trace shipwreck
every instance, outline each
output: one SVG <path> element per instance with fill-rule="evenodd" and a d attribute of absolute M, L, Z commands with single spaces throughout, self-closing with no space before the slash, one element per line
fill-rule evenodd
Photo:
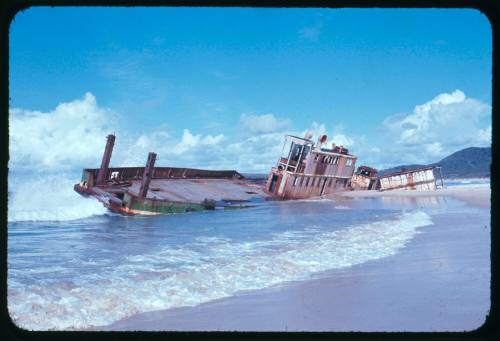
<path fill-rule="evenodd" d="M 211 210 L 219 208 L 225 209 L 249 207 L 261 201 L 266 195 L 262 190 L 262 186 L 252 179 L 247 179 L 241 174 L 234 170 L 209 170 L 189 168 L 161 167 L 155 167 L 156 154 L 151 151 L 148 155 L 146 165 L 142 167 L 109 167 L 116 136 L 112 134 L 107 136 L 107 143 L 104 151 L 100 168 L 83 170 L 80 182 L 74 185 L 74 190 L 83 196 L 92 196 L 104 204 L 110 210 L 117 213 L 129 215 L 137 214 L 150 215 L 181 213 L 193 211 Z"/>
<path fill-rule="evenodd" d="M 349 190 L 356 163 L 357 157 L 348 153 L 348 149 L 333 143 L 330 148 L 323 148 L 327 140 L 327 135 L 320 136 L 315 144 L 310 133 L 303 138 L 286 134 L 281 156 L 271 170 L 266 184 L 265 191 L 275 198 L 284 199 L 302 199 L 312 197 L 318 197 L 336 192 Z"/>
<path fill-rule="evenodd" d="M 410 190 L 429 191 L 433 191 L 439 188 L 444 188 L 444 184 L 441 166 L 430 166 L 422 167 L 409 170 L 403 168 L 400 171 L 387 174 L 378 177 L 378 182 L 375 188 L 381 191 L 392 190 Z M 439 174 L 436 177 L 435 173 Z M 438 182 L 438 177 L 440 181 Z"/>
<path fill-rule="evenodd" d="M 378 189 L 378 176 L 377 178 L 378 171 L 374 168 L 366 166 L 359 166 L 355 173 L 353 175 L 351 181 L 351 185 L 352 189 L 357 190 L 373 190 Z"/>
<path fill-rule="evenodd" d="M 266 180 L 247 178 L 235 170 L 212 170 L 155 166 L 156 153 L 149 152 L 145 167 L 109 167 L 116 135 L 108 134 L 100 168 L 83 168 L 81 181 L 74 185 L 74 190 L 82 195 L 94 197 L 110 210 L 117 213 L 129 215 L 137 214 L 150 215 L 182 213 L 195 211 L 252 207 L 267 199 L 287 200 L 320 197 L 338 192 L 357 190 L 417 190 L 422 191 L 435 190 L 439 187 L 435 174 L 436 170 L 441 178 L 440 187 L 444 187 L 440 166 L 431 166 L 380 175 L 376 169 L 365 165 L 359 166 L 355 172 L 357 156 L 350 154 L 347 148 L 332 143 L 330 148 L 326 148 L 327 136 L 322 134 L 315 143 L 312 139 L 312 135 L 308 133 L 303 137 L 285 135 L 282 151 L 276 165 L 271 168 Z"/>
<path fill-rule="evenodd" d="M 322 134 L 315 143 L 309 133 L 302 137 L 286 135 L 281 155 L 276 164 L 270 171 L 264 191 L 274 198 L 285 200 L 290 199 L 302 199 L 314 197 L 319 197 L 339 192 L 351 190 L 375 190 L 379 191 L 400 190 L 432 191 L 444 186 L 443 178 L 440 166 L 435 165 L 422 167 L 409 170 L 404 169 L 389 174 L 379 175 L 377 169 L 365 165 L 359 166 L 355 172 L 357 156 L 350 154 L 347 148 L 332 143 L 331 148 L 324 147 L 328 137 Z"/>
<path fill-rule="evenodd" d="M 427 166 L 410 169 L 403 168 L 398 171 L 379 175 L 376 169 L 366 166 L 359 166 L 351 180 L 351 188 L 354 190 L 379 190 L 377 191 L 404 190 L 433 191 L 439 188 L 444 188 L 444 184 L 441 166 L 435 165 Z"/>

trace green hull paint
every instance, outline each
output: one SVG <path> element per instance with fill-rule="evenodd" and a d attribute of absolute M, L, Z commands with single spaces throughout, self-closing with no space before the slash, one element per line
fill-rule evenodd
<path fill-rule="evenodd" d="M 124 206 L 132 211 L 141 212 L 146 212 L 154 214 L 172 214 L 210 210 L 215 209 L 214 203 L 206 202 L 208 203 L 197 203 L 181 202 L 163 201 L 151 199 L 142 199 L 132 196 L 126 192 L 123 201 Z M 254 207 L 254 205 L 242 205 L 230 205 L 222 207 L 226 210 L 242 209 L 243 208 Z"/>
<path fill-rule="evenodd" d="M 255 207 L 255 205 L 240 205 L 236 206 L 224 206 L 224 209 L 227 210 L 233 210 L 247 208 Z"/>
<path fill-rule="evenodd" d="M 155 203 L 155 205 L 151 205 L 145 202 L 135 202 L 129 207 L 134 210 L 151 212 L 163 214 L 169 214 L 182 213 L 194 211 L 201 211 L 205 209 L 203 205 L 191 203 L 183 203 L 167 202 Z"/>

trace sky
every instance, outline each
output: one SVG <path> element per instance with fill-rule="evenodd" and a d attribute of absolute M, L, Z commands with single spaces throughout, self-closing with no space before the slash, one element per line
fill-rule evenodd
<path fill-rule="evenodd" d="M 117 136 L 111 166 L 143 166 L 150 150 L 158 153 L 158 166 L 179 166 L 267 173 L 281 154 L 284 134 L 327 134 L 329 143 L 343 144 L 358 158 L 357 164 L 383 168 L 404 164 L 434 162 L 462 148 L 491 145 L 491 97 L 492 39 L 490 22 L 481 12 L 471 9 L 327 9 L 187 8 L 35 7 L 17 14 L 10 26 L 10 146 L 9 168 L 16 170 L 44 169 L 50 171 L 68 170 L 99 166 L 107 134 L 114 132 Z"/>

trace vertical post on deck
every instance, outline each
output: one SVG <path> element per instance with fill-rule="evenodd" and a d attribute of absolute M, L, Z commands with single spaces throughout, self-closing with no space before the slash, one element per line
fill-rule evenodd
<path fill-rule="evenodd" d="M 439 170 L 441 183 L 441 187 L 444 189 L 444 182 L 442 172 L 442 168 L 440 165 Z"/>
<path fill-rule="evenodd" d="M 286 135 L 285 137 L 281 153 L 279 157 L 278 163 L 277 163 L 276 167 L 279 167 L 280 163 L 281 163 L 281 159 L 283 155 L 284 149 L 287 141 L 286 139 Z"/>
<path fill-rule="evenodd" d="M 154 164 L 156 159 L 156 153 L 152 152 L 149 152 L 147 162 L 145 167 L 140 188 L 138 195 L 141 198 L 146 198 L 147 193 L 149 188 L 150 182 L 152 178 L 154 168 Z"/>
<path fill-rule="evenodd" d="M 113 149 L 115 140 L 115 134 L 111 134 L 107 136 L 107 141 L 105 149 L 103 155 L 101 165 L 99 170 L 96 184 L 99 185 L 105 183 L 106 178 Z"/>

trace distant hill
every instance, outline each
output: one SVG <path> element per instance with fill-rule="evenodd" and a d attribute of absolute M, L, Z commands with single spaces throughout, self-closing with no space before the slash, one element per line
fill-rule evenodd
<path fill-rule="evenodd" d="M 491 151 L 491 147 L 469 147 L 456 152 L 448 156 L 437 162 L 428 165 L 438 165 L 442 166 L 443 177 L 448 178 L 467 178 L 490 177 Z M 424 164 L 420 165 L 414 164 L 409 165 L 403 165 L 379 171 L 379 175 L 382 175 L 399 171 L 403 168 L 409 170 L 427 166 Z"/>
<path fill-rule="evenodd" d="M 378 175 L 383 175 L 391 173 L 398 172 L 404 169 L 405 170 L 411 170 L 421 168 L 426 166 L 428 165 L 420 164 L 412 164 L 408 165 L 402 165 L 386 169 L 380 170 L 378 171 Z"/>
<path fill-rule="evenodd" d="M 443 167 L 443 176 L 447 178 L 461 178 L 484 177 L 490 177 L 491 153 L 491 147 L 486 147 L 482 148 L 476 147 L 471 147 L 456 152 L 435 163 Z"/>

